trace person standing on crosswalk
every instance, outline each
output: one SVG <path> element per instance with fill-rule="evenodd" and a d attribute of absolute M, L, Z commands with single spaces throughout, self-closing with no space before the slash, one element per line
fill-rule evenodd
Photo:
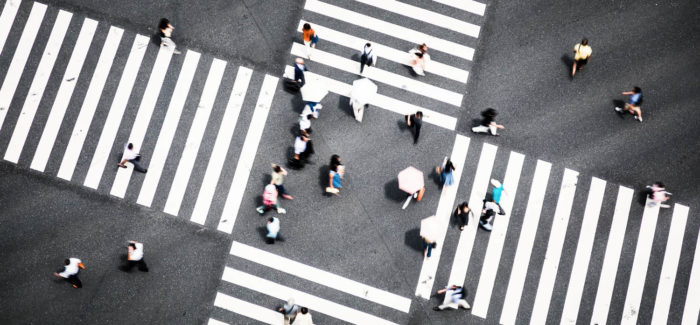
<path fill-rule="evenodd" d="M 133 240 L 129 242 L 128 246 L 127 265 L 124 267 L 124 271 L 128 272 L 132 270 L 134 266 L 138 266 L 138 269 L 143 272 L 148 272 L 149 270 L 146 263 L 144 259 L 144 248 L 143 243 L 138 242 Z"/>
<path fill-rule="evenodd" d="M 497 132 L 498 129 L 504 129 L 504 126 L 496 123 L 494 120 L 497 115 L 497 111 L 492 108 L 488 108 L 481 112 L 482 118 L 480 125 L 472 128 L 472 132 L 479 133 L 489 133 L 494 136 L 498 135 Z"/>
<path fill-rule="evenodd" d="M 158 26 L 159 30 L 159 35 L 161 38 L 161 47 L 165 47 L 171 50 L 175 54 L 180 54 L 181 52 L 176 49 L 176 44 L 172 41 L 171 36 L 174 29 L 169 20 L 163 17 L 160 21 Z"/>
<path fill-rule="evenodd" d="M 64 260 L 64 264 L 63 268 L 60 273 L 54 272 L 55 276 L 63 278 L 68 282 L 75 288 L 82 288 L 82 283 L 78 277 L 79 269 L 85 269 L 85 267 L 81 260 L 77 258 L 70 258 Z"/>
<path fill-rule="evenodd" d="M 461 286 L 453 285 L 444 288 L 437 291 L 437 295 L 438 294 L 446 293 L 450 298 L 448 303 L 437 306 L 432 309 L 436 311 L 441 311 L 447 308 L 455 309 L 456 310 L 460 308 L 468 309 L 472 308 L 468 303 L 463 297 L 463 289 Z"/>
<path fill-rule="evenodd" d="M 372 46 L 369 42 L 364 45 L 364 46 L 361 52 L 360 61 L 360 74 L 362 74 L 364 69 L 365 65 L 368 67 L 372 66 L 376 66 L 376 57 Z"/>
<path fill-rule="evenodd" d="M 129 162 L 134 166 L 134 170 L 144 173 L 146 173 L 148 169 L 143 168 L 139 163 L 140 158 L 140 154 L 135 150 L 132 142 L 125 145 L 123 154 L 122 159 L 118 166 L 122 168 L 128 168 L 124 163 Z"/>

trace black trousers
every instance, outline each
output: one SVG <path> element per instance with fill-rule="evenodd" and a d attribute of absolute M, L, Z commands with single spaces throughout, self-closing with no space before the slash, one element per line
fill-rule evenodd
<path fill-rule="evenodd" d="M 362 55 L 360 58 L 360 62 L 361 66 L 360 69 L 360 73 L 362 73 L 365 65 L 369 65 L 368 66 L 373 64 L 373 60 L 367 59 L 369 58 L 365 55 Z"/>
<path fill-rule="evenodd" d="M 126 271 L 130 271 L 132 270 L 134 266 L 138 266 L 139 271 L 148 272 L 148 268 L 146 263 L 144 259 L 143 258 L 140 260 L 136 261 L 132 260 L 128 260 L 126 265 L 124 269 Z"/>
<path fill-rule="evenodd" d="M 82 288 L 82 283 L 78 277 L 77 274 L 76 275 L 72 275 L 65 279 L 65 280 L 78 288 Z"/>

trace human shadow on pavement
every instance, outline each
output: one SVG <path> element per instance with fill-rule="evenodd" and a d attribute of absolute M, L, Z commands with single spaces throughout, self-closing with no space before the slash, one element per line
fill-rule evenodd
<path fill-rule="evenodd" d="M 329 193 L 328 194 L 325 190 L 327 186 L 328 188 L 329 182 L 329 178 L 328 174 L 330 173 L 330 166 L 328 165 L 323 165 L 319 167 L 319 175 L 318 179 L 319 183 L 318 184 L 321 189 L 324 196 L 329 197 L 333 195 Z"/>
<path fill-rule="evenodd" d="M 423 250 L 422 242 L 420 236 L 420 230 L 419 228 L 415 228 L 406 232 L 404 242 L 405 240 L 405 245 L 411 248 L 416 251 L 422 252 Z"/>
<path fill-rule="evenodd" d="M 574 61 L 570 54 L 563 54 L 561 58 L 561 61 L 565 64 L 566 68 L 567 75 L 568 75 L 570 80 L 573 80 L 573 77 L 571 75 L 571 71 Z"/>
<path fill-rule="evenodd" d="M 338 101 L 337 108 L 342 111 L 346 113 L 346 115 L 350 116 L 354 118 L 354 113 L 351 106 L 350 105 L 349 101 L 349 97 L 341 96 L 339 96 Z M 366 115 L 366 110 L 365 113 Z"/>
<path fill-rule="evenodd" d="M 400 119 L 402 120 L 397 120 L 397 125 L 399 129 L 402 133 L 409 129 L 409 128 L 404 119 Z"/>
<path fill-rule="evenodd" d="M 613 106 L 613 110 L 616 107 L 624 108 L 625 103 L 623 100 L 617 99 L 613 99 L 612 102 Z M 614 110 L 613 111 L 617 114 L 620 119 L 624 119 L 625 115 L 629 114 L 629 113 L 623 110 L 622 112 L 618 112 Z"/>
<path fill-rule="evenodd" d="M 647 198 L 652 195 L 653 191 L 649 188 L 645 188 L 639 192 L 637 196 L 637 201 L 639 205 L 644 206 L 646 203 Z"/>
<path fill-rule="evenodd" d="M 402 202 L 406 200 L 408 194 L 399 189 L 399 184 L 397 178 L 393 178 L 392 180 L 385 184 L 384 188 L 385 192 L 385 197 L 393 201 Z"/>

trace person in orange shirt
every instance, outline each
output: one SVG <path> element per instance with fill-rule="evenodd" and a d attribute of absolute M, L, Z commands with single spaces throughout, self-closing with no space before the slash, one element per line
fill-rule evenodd
<path fill-rule="evenodd" d="M 319 39 L 317 34 L 315 32 L 311 27 L 309 23 L 305 23 L 302 28 L 303 34 L 303 41 L 306 47 L 307 51 L 307 58 L 311 60 L 311 51 L 315 48 L 317 43 Z"/>

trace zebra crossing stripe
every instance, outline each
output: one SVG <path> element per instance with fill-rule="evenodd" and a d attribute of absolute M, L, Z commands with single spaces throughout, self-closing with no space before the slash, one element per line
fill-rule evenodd
<path fill-rule="evenodd" d="M 47 6 L 38 2 L 34 2 L 30 15 L 26 23 L 13 57 L 4 79 L 0 92 L 0 131 L 1 129 L 15 93 L 17 87 L 34 43 L 37 34 L 41 25 Z"/>
<path fill-rule="evenodd" d="M 474 210 L 474 219 L 461 232 L 451 268 L 449 279 L 446 286 L 464 284 L 466 277 L 469 263 L 478 226 L 478 220 L 482 210 L 483 202 L 489 186 L 489 182 L 496 156 L 498 147 L 484 142 L 475 174 L 468 204 L 470 208 Z"/>
<path fill-rule="evenodd" d="M 21 3 L 21 0 L 7 0 L 3 9 L 2 14 L 0 14 L 0 54 L 1 54 L 15 18 Z"/>
<path fill-rule="evenodd" d="M 424 22 L 460 33 L 469 36 L 476 38 L 478 38 L 480 30 L 480 26 L 469 23 L 447 16 L 415 6 L 394 0 L 383 0 L 379 1 L 375 0 L 354 0 L 356 1 L 400 15 L 413 19 L 420 20 Z"/>
<path fill-rule="evenodd" d="M 530 259 L 546 191 L 551 168 L 551 164 L 542 160 L 538 160 L 532 182 L 527 205 L 520 232 L 520 236 L 516 248 L 516 252 L 512 263 L 512 267 L 499 323 L 508 325 L 515 324 L 518 310 L 527 273 L 528 265 Z"/>
<path fill-rule="evenodd" d="M 282 324 L 284 321 L 284 315 L 269 308 L 266 308 L 219 292 L 218 291 L 214 302 L 214 306 L 239 314 L 254 320 L 268 324 Z M 213 325 L 227 324 L 222 322 L 211 319 L 210 318 L 208 324 Z"/>
<path fill-rule="evenodd" d="M 4 158 L 6 160 L 14 163 L 18 162 L 20 156 L 33 121 L 37 110 L 55 63 L 72 17 L 72 13 L 66 11 L 60 10 L 54 24 L 45 48 L 24 102 L 23 108 L 17 121 L 6 152 Z"/>
<path fill-rule="evenodd" d="M 610 304 L 614 287 L 616 274 L 618 267 L 622 250 L 628 217 L 634 193 L 633 189 L 623 186 L 619 186 L 615 209 L 606 247 L 605 253 L 592 314 L 591 324 L 605 325 L 607 321 Z"/>
<path fill-rule="evenodd" d="M 140 204 L 149 207 L 151 206 L 168 154 L 180 120 L 181 114 L 187 98 L 198 64 L 201 55 L 195 51 L 188 50 L 186 54 L 165 116 L 161 125 L 155 148 L 150 158 L 148 166 L 148 172 L 145 176 L 137 201 Z"/>
<path fill-rule="evenodd" d="M 184 149 L 179 162 L 178 167 L 173 180 L 165 206 L 164 211 L 172 215 L 178 215 L 180 207 L 186 191 L 190 176 L 196 160 L 216 96 L 227 64 L 225 60 L 214 59 L 211 65 L 197 109 L 191 125 Z"/>
<path fill-rule="evenodd" d="M 569 169 L 565 169 L 563 177 L 559 196 L 553 219 L 549 240 L 541 272 L 530 324 L 545 324 L 548 312 L 559 263 L 572 207 L 577 183 L 578 172 Z"/>
<path fill-rule="evenodd" d="M 482 16 L 485 14 L 486 5 L 482 3 L 476 1 L 470 0 L 432 0 L 434 1 L 443 4 L 465 11 L 476 14 Z"/>
<path fill-rule="evenodd" d="M 98 22 L 85 17 L 77 40 L 52 107 L 33 158 L 30 168 L 43 173 L 51 153 L 63 119 L 79 77 L 79 75 L 90 47 Z"/>
<path fill-rule="evenodd" d="M 435 279 L 445 237 L 448 229 L 452 211 L 463 169 L 466 160 L 470 139 L 458 134 L 455 140 L 452 153 L 450 160 L 454 162 L 455 168 L 453 175 L 454 186 L 443 187 L 440 197 L 437 210 L 435 215 L 439 221 L 439 237 L 435 239 L 437 243 L 440 243 L 437 248 L 432 250 L 431 257 L 423 260 L 415 295 L 429 300 Z"/>
<path fill-rule="evenodd" d="M 577 245 L 576 252 L 573 264 L 561 319 L 561 324 L 576 324 L 580 305 L 586 280 L 586 276 L 593 247 L 596 230 L 605 191 L 606 181 L 593 177 L 591 182 Z"/>
<path fill-rule="evenodd" d="M 455 130 L 457 119 L 453 117 L 425 108 L 401 101 L 388 96 L 377 94 L 371 99 L 370 105 L 384 109 L 402 115 L 406 115 L 413 114 L 417 111 L 422 111 L 424 115 L 423 122 L 429 123 L 450 130 Z M 345 97 L 349 97 L 351 92 L 352 86 L 348 84 L 323 76 L 306 71 L 305 74 L 306 79 L 314 78 L 326 86 L 328 91 Z M 295 69 L 291 66 L 286 66 L 285 75 L 293 75 Z"/>
<path fill-rule="evenodd" d="M 693 258 L 691 271 L 688 284 L 683 314 L 682 325 L 693 325 L 698 324 L 698 317 L 700 313 L 700 234 L 698 234 L 697 241 Z"/>
<path fill-rule="evenodd" d="M 226 323 L 212 318 L 209 318 L 207 324 L 208 325 L 230 325 Z M 218 296 L 219 292 L 218 294 L 217 292 L 217 298 Z M 231 297 L 226 295 L 225 295 L 227 297 Z M 216 305 L 216 301 L 215 299 L 215 303 Z M 224 308 L 226 307 L 221 307 Z M 231 298 L 233 298 L 232 296 Z M 224 303 L 226 303 L 225 301 Z M 280 315 L 281 317 L 281 314 Z"/>
<path fill-rule="evenodd" d="M 411 92 L 443 102 L 457 106 L 461 106 L 463 95 L 410 78 L 389 72 L 376 67 L 365 70 L 362 76 Z M 313 61 L 330 66 L 343 71 L 359 75 L 359 66 L 358 62 L 330 53 L 315 49 L 313 52 Z M 291 54 L 302 57 L 306 57 L 306 49 L 304 45 L 299 43 L 294 43 L 291 50 Z"/>
<path fill-rule="evenodd" d="M 226 233 L 231 233 L 240 208 L 241 201 L 244 195 L 245 190 L 263 132 L 278 82 L 278 78 L 268 75 L 266 75 L 261 88 L 256 106 L 243 144 L 234 175 L 222 213 L 217 229 Z"/>
<path fill-rule="evenodd" d="M 252 70 L 244 67 L 239 67 L 234 85 L 229 98 L 215 142 L 200 189 L 190 220 L 199 224 L 204 224 L 206 220 L 226 158 L 235 128 L 245 97 L 252 75 Z"/>
<path fill-rule="evenodd" d="M 635 252 L 633 265 L 629 279 L 629 284 L 625 300 L 621 324 L 636 324 L 643 292 L 645 280 L 652 249 L 654 236 L 659 210 L 659 204 L 654 207 L 649 207 L 648 203 L 652 202 L 647 198 L 643 214 Z"/>
<path fill-rule="evenodd" d="M 347 307 L 331 301 L 314 296 L 304 292 L 237 270 L 227 266 L 223 272 L 222 280 L 242 287 L 262 293 L 281 300 L 286 300 L 290 297 L 294 297 L 296 303 L 310 309 L 347 322 L 358 324 L 389 325 L 394 323 L 358 310 Z"/>
<path fill-rule="evenodd" d="M 94 71 L 79 114 L 74 126 L 70 139 L 62 160 L 57 176 L 60 178 L 70 181 L 72 177 L 93 117 L 117 50 L 123 34 L 123 29 L 112 26 L 109 31 L 103 47 L 96 67 Z M 111 126 L 106 123 L 105 128 Z"/>
<path fill-rule="evenodd" d="M 363 48 L 366 43 L 371 42 L 374 54 L 380 59 L 386 59 L 404 65 L 409 64 L 409 54 L 405 51 L 395 49 L 378 43 L 373 40 L 368 40 L 360 38 L 325 27 L 315 23 L 308 22 L 319 35 L 323 35 L 324 41 L 329 41 L 358 51 Z M 468 71 L 447 65 L 432 59 L 425 67 L 425 71 L 466 84 L 469 75 Z M 302 32 L 302 27 L 307 21 L 301 20 L 298 26 L 298 32 Z"/>
<path fill-rule="evenodd" d="M 664 260 L 662 265 L 651 324 L 667 324 L 675 280 L 682 248 L 683 241 L 689 208 L 679 204 L 675 204 L 668 237 L 666 249 L 664 253 Z"/>
<path fill-rule="evenodd" d="M 358 13 L 336 6 L 332 5 L 316 0 L 306 0 L 305 9 L 323 15 L 368 29 L 416 44 L 427 43 L 433 49 L 458 57 L 472 61 L 474 54 L 474 49 L 466 46 L 439 38 L 431 36 L 421 32 Z"/>
<path fill-rule="evenodd" d="M 512 212 L 513 204 L 516 194 L 525 156 L 521 154 L 511 151 L 503 183 L 506 193 L 503 194 L 500 203 L 507 214 L 497 216 L 494 221 L 482 267 L 478 284 L 471 310 L 472 315 L 478 316 L 482 318 L 486 318 L 493 288 L 495 281 L 508 228 L 509 221 L 512 216 Z"/>

